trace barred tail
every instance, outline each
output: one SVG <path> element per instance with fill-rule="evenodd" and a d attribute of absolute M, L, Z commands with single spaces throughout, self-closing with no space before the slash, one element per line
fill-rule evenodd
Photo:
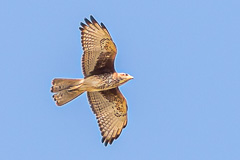
<path fill-rule="evenodd" d="M 80 90 L 80 88 L 83 83 L 84 79 L 64 79 L 56 78 L 58 79 L 54 79 L 52 82 L 51 92 L 54 93 L 53 97 L 56 102 L 57 105 L 60 106 L 61 106 L 67 103 L 80 95 L 85 92 L 84 90 Z"/>

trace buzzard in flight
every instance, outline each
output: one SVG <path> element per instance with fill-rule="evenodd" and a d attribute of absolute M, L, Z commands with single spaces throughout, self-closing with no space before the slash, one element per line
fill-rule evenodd
<path fill-rule="evenodd" d="M 102 136 L 102 141 L 105 145 L 112 144 L 113 140 L 118 138 L 122 130 L 127 124 L 127 104 L 126 100 L 120 91 L 118 87 L 123 84 L 134 78 L 128 74 L 124 73 L 116 73 L 114 66 L 114 62 L 117 52 L 116 47 L 108 31 L 102 22 L 99 26 L 97 21 L 90 15 L 90 21 L 85 18 L 86 24 L 82 23 L 80 28 L 81 32 L 81 41 L 84 52 L 82 58 L 82 67 L 84 78 L 82 79 L 65 79 L 59 78 L 53 79 L 52 83 L 51 92 L 55 93 L 53 97 L 57 105 L 61 106 L 67 103 L 80 95 L 86 91 L 90 105 L 98 121 Z"/>

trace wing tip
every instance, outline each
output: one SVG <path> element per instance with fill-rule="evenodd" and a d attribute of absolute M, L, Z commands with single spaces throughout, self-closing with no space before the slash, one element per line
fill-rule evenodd
<path fill-rule="evenodd" d="M 107 29 L 103 23 L 101 21 L 101 27 L 105 29 Z"/>
<path fill-rule="evenodd" d="M 113 137 L 110 141 L 109 139 L 109 144 L 111 145 L 113 143 L 114 139 Z"/>
<path fill-rule="evenodd" d="M 105 148 L 109 143 L 111 145 L 113 140 L 106 140 L 106 137 L 103 137 L 101 141 L 103 142 L 101 143 L 104 143 Z"/>
<path fill-rule="evenodd" d="M 50 92 L 54 93 L 54 88 L 53 85 L 50 89 Z"/>
<path fill-rule="evenodd" d="M 96 21 L 94 17 L 91 15 L 90 16 L 91 21 Z"/>
<path fill-rule="evenodd" d="M 83 28 L 87 26 L 87 25 L 82 22 L 80 24 L 82 27 Z"/>
<path fill-rule="evenodd" d="M 79 30 L 83 31 L 84 29 L 81 27 L 79 27 Z"/>
<path fill-rule="evenodd" d="M 113 137 L 109 139 L 106 139 L 106 137 L 103 137 L 101 141 L 103 143 L 104 143 L 105 146 L 109 145 L 107 144 L 111 145 L 113 142 L 115 138 L 116 140 L 116 137 Z"/>
<path fill-rule="evenodd" d="M 105 141 L 105 137 L 103 137 L 101 141 L 103 143 Z"/>
<path fill-rule="evenodd" d="M 90 16 L 90 20 L 91 20 L 93 24 L 98 24 L 98 23 L 95 18 L 91 15 Z"/>
<path fill-rule="evenodd" d="M 86 17 L 84 20 L 88 25 L 91 24 L 92 24 Z"/>

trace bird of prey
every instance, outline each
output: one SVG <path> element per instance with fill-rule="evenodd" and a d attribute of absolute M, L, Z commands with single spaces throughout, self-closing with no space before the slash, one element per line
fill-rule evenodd
<path fill-rule="evenodd" d="M 67 79 L 59 78 L 53 79 L 52 83 L 51 92 L 54 93 L 53 97 L 56 102 L 56 106 L 61 106 L 67 103 L 80 95 L 86 91 L 89 102 L 93 111 L 96 116 L 101 132 L 102 137 L 102 141 L 107 147 L 107 144 L 112 144 L 113 140 L 118 138 L 122 131 L 122 129 L 126 127 L 127 123 L 127 102 L 117 86 L 119 86 L 134 78 L 130 75 L 125 73 L 116 73 L 114 66 L 114 62 L 117 52 L 116 46 L 111 37 L 107 29 L 102 22 L 99 26 L 97 21 L 91 15 L 89 20 L 86 18 L 84 19 L 86 24 L 81 23 L 81 27 L 78 28 L 81 30 L 81 41 L 84 52 L 82 58 L 82 67 L 84 78 L 82 79 Z"/>

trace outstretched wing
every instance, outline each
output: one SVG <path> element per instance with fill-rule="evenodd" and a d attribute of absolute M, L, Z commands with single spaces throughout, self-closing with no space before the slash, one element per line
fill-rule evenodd
<path fill-rule="evenodd" d="M 108 143 L 112 144 L 113 140 L 118 138 L 121 133 L 122 129 L 126 127 L 127 123 L 127 104 L 126 100 L 118 88 L 114 88 L 109 90 L 96 92 L 88 92 L 88 98 L 91 105 L 91 107 L 96 116 L 101 132 L 102 137 L 102 142 L 105 143 L 105 147 Z"/>
<path fill-rule="evenodd" d="M 85 18 L 85 20 L 86 24 L 82 23 L 80 28 L 81 32 L 81 41 L 84 52 L 82 59 L 82 65 L 84 76 L 88 76 L 93 75 L 100 74 L 108 72 L 115 72 L 114 65 L 114 61 L 117 51 L 116 47 L 108 31 L 104 25 L 105 24 L 101 23 L 101 27 L 98 23 L 93 17 L 94 16 L 90 16 L 91 21 Z"/>

